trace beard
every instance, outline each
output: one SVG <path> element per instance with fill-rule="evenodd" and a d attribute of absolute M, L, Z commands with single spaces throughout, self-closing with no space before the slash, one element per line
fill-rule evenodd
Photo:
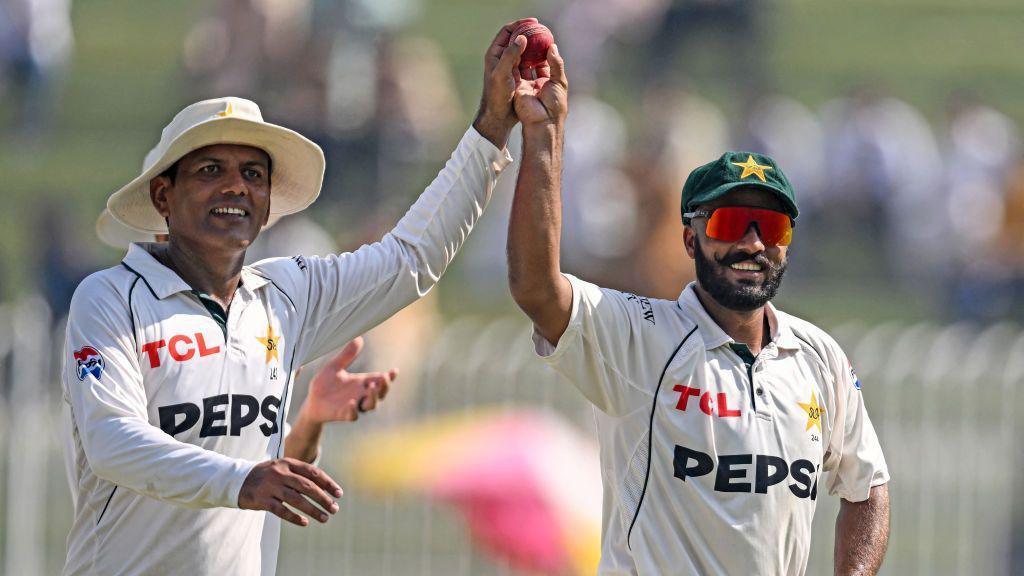
<path fill-rule="evenodd" d="M 760 308 L 774 298 L 781 284 L 788 262 L 784 261 L 778 264 L 771 261 L 762 253 L 752 255 L 741 252 L 727 255 L 721 259 L 715 258 L 713 262 L 705 256 L 699 241 L 695 237 L 695 264 L 697 280 L 702 288 L 720 305 L 731 310 L 746 312 Z M 760 283 L 753 281 L 741 281 L 735 284 L 725 277 L 727 266 L 740 262 L 753 262 L 761 266 L 765 277 Z"/>

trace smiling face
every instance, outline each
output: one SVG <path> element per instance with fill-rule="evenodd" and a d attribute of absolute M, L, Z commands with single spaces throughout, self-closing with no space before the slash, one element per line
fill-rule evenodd
<path fill-rule="evenodd" d="M 787 265 L 787 246 L 765 244 L 756 225 L 752 223 L 742 238 L 734 243 L 711 238 L 706 234 L 707 218 L 695 218 L 684 228 L 684 240 L 687 252 L 695 260 L 698 285 L 723 307 L 738 311 L 751 311 L 762 307 L 776 295 Z M 783 211 L 783 204 L 770 192 L 754 188 L 737 188 L 716 200 L 697 207 L 706 211 L 725 206 L 742 206 Z"/>
<path fill-rule="evenodd" d="M 218 144 L 198 149 L 181 158 L 172 173 L 155 177 L 150 183 L 151 200 L 158 211 L 167 221 L 172 242 L 180 241 L 189 246 L 214 250 L 244 250 L 251 244 L 268 220 L 270 205 L 270 160 L 268 154 L 260 149 L 244 145 Z"/>

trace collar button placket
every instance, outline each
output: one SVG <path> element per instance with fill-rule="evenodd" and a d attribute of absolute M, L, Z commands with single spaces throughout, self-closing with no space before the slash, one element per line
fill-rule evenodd
<path fill-rule="evenodd" d="M 243 340 L 234 336 L 238 335 L 240 321 L 248 302 L 243 290 L 237 290 L 232 303 L 227 312 L 227 349 L 239 350 L 242 348 L 241 341 Z"/>

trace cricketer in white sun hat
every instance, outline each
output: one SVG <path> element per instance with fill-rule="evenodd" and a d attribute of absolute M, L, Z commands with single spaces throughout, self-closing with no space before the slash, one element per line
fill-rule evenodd
<path fill-rule="evenodd" d="M 112 195 L 107 202 L 107 208 L 116 220 L 143 233 L 164 234 L 168 232 L 165 221 L 150 200 L 150 181 L 184 156 L 197 149 L 216 144 L 233 144 L 250 146 L 261 149 L 269 155 L 273 169 L 273 178 L 270 216 L 271 220 L 306 209 L 319 196 L 325 168 L 324 154 L 319 146 L 296 132 L 264 121 L 258 105 L 251 101 L 233 96 L 196 102 L 179 112 L 163 130 L 159 143 L 145 156 L 141 174 Z"/>

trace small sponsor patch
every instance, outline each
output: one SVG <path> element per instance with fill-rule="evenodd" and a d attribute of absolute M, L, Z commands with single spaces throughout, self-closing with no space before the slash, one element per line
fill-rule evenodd
<path fill-rule="evenodd" d="M 635 302 L 641 310 L 644 320 L 654 325 L 656 325 L 655 315 L 650 300 L 646 297 L 640 296 L 630 293 L 625 293 L 626 300 L 629 301 Z"/>
<path fill-rule="evenodd" d="M 103 374 L 104 368 L 104 361 L 101 355 L 94 347 L 84 345 L 81 349 L 74 351 L 73 355 L 77 363 L 77 375 L 80 381 L 84 381 L 90 375 L 99 380 Z"/>
<path fill-rule="evenodd" d="M 849 368 L 850 372 L 852 381 L 853 381 L 854 385 L 857 390 L 861 390 L 861 383 L 858 376 L 856 372 L 850 363 Z"/>
<path fill-rule="evenodd" d="M 300 255 L 292 256 L 292 259 L 296 264 L 300 270 L 304 271 L 308 268 L 304 257 Z"/>

